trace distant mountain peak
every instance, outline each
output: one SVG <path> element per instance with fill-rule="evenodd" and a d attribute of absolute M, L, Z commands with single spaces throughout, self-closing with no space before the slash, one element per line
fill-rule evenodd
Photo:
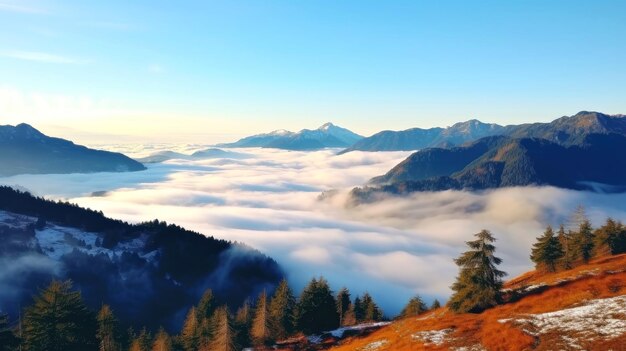
<path fill-rule="evenodd" d="M 323 130 L 325 131 L 331 128 L 331 127 L 335 127 L 335 126 L 332 122 L 328 122 L 324 124 L 317 129 L 319 130 Z"/>
<path fill-rule="evenodd" d="M 283 136 L 292 134 L 294 133 L 285 129 L 277 129 L 279 130 L 275 130 L 269 133 L 268 134 L 268 135 Z"/>
<path fill-rule="evenodd" d="M 234 143 L 218 144 L 215 146 L 222 147 L 259 147 L 274 148 L 290 150 L 313 150 L 327 148 L 347 147 L 362 139 L 363 137 L 349 130 L 328 122 L 316 129 L 303 129 L 298 132 L 293 132 L 285 130 L 276 130 L 270 133 L 253 135 L 248 137 L 243 138 Z"/>

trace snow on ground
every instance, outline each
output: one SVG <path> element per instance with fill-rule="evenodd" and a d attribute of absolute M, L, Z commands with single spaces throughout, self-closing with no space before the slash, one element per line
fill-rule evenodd
<path fill-rule="evenodd" d="M 446 340 L 449 334 L 453 332 L 453 329 L 449 328 L 447 329 L 427 331 L 422 331 L 412 334 L 412 337 L 426 344 L 433 344 L 439 346 L 443 344 Z"/>
<path fill-rule="evenodd" d="M 59 260 L 62 256 L 70 253 L 75 250 L 91 255 L 95 255 L 104 254 L 112 258 L 116 256 L 120 256 L 125 252 L 136 252 L 141 257 L 149 261 L 154 261 L 158 252 L 155 250 L 144 254 L 143 249 L 148 238 L 145 234 L 139 237 L 129 241 L 120 242 L 117 246 L 111 249 L 98 246 L 98 239 L 102 236 L 99 234 L 85 231 L 76 228 L 61 226 L 48 222 L 42 230 L 35 230 L 35 238 L 37 243 L 45 255 L 55 260 Z M 37 218 L 29 216 L 21 215 L 5 211 L 0 211 L 0 226 L 15 229 L 25 229 L 36 223 Z"/>
<path fill-rule="evenodd" d="M 339 328 L 335 330 L 328 332 L 331 334 L 335 337 L 338 338 L 342 338 L 345 332 L 350 331 L 356 331 L 373 328 L 380 328 L 382 327 L 390 324 L 390 322 L 378 322 L 376 323 L 369 323 L 361 324 L 353 326 Z"/>
<path fill-rule="evenodd" d="M 0 224 L 12 228 L 23 228 L 30 224 L 34 224 L 38 219 L 33 217 L 23 215 L 19 215 L 9 212 L 4 211 L 0 211 Z"/>
<path fill-rule="evenodd" d="M 525 331 L 534 336 L 550 333 L 560 333 L 564 342 L 571 348 L 580 348 L 579 341 L 591 341 L 597 339 L 610 339 L 626 333 L 626 295 L 611 298 L 591 300 L 582 306 L 565 309 L 558 311 L 540 314 L 531 314 L 520 318 L 506 319 L 499 320 L 500 323 L 512 322 L 523 326 Z"/>
<path fill-rule="evenodd" d="M 308 337 L 309 342 L 316 344 L 322 342 L 326 336 L 331 335 L 336 338 L 341 339 L 346 332 L 353 331 L 359 331 L 367 329 L 374 329 L 381 328 L 385 326 L 390 324 L 390 322 L 376 322 L 374 323 L 365 323 L 353 326 L 343 327 L 333 330 L 325 332 L 319 335 L 313 335 Z"/>
<path fill-rule="evenodd" d="M 384 339 L 382 340 L 381 340 L 370 343 L 359 349 L 357 350 L 362 351 L 374 351 L 379 349 L 383 346 L 389 343 L 388 342 L 388 341 Z"/>

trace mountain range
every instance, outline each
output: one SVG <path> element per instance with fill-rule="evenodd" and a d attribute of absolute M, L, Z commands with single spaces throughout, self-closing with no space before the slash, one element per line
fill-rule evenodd
<path fill-rule="evenodd" d="M 0 176 L 10 176 L 20 174 L 50 174 L 106 172 L 115 172 L 138 171 L 146 169 L 142 164 L 122 154 L 111 152 L 91 149 L 73 143 L 67 140 L 47 136 L 27 124 L 20 124 L 16 126 L 5 125 L 0 127 Z"/>
<path fill-rule="evenodd" d="M 611 133 L 626 134 L 626 120 L 623 115 L 608 115 L 597 112 L 582 111 L 575 115 L 570 117 L 565 116 L 548 123 L 534 123 L 502 126 L 497 124 L 487 124 L 474 119 L 464 122 L 457 123 L 450 127 L 425 129 L 415 128 L 402 131 L 383 131 L 362 139 L 350 147 L 340 152 L 340 154 L 356 150 L 365 151 L 404 151 L 417 150 L 432 147 L 446 147 L 457 146 L 489 136 L 498 135 L 504 135 L 516 138 L 525 137 L 536 137 L 550 140 L 563 144 L 574 144 L 581 141 L 584 136 L 593 133 L 604 134 Z"/>
<path fill-rule="evenodd" d="M 326 123 L 315 130 L 305 129 L 298 132 L 293 132 L 285 130 L 278 130 L 268 133 L 255 135 L 243 138 L 233 143 L 216 144 L 217 147 L 239 148 L 252 147 L 273 148 L 291 150 L 314 150 L 326 148 L 344 148 L 352 145 L 363 138 L 363 137 L 344 128 L 335 125 L 331 123 Z"/>
<path fill-rule="evenodd" d="M 236 308 L 249 296 L 254 296 L 264 289 L 272 290 L 283 276 L 282 270 L 275 261 L 259 252 L 244 245 L 217 239 L 155 220 L 138 224 L 130 224 L 105 217 L 102 213 L 66 203 L 49 201 L 9 187 L 0 186 L 0 311 L 16 316 L 20 306 L 26 306 L 38 291 L 53 279 L 62 280 L 71 279 L 91 309 L 99 309 L 104 300 L 110 305 L 125 325 L 144 324 L 150 328 L 165 327 L 169 329 L 178 329 L 189 307 L 197 302 L 205 290 L 211 288 L 216 300 Z"/>
<path fill-rule="evenodd" d="M 495 124 L 489 124 L 474 119 L 464 122 L 460 122 L 446 128 L 442 128 L 438 127 L 426 129 L 416 128 L 400 131 L 382 131 L 371 136 L 361 139 L 347 149 L 341 151 L 339 154 L 343 154 L 348 152 L 357 150 L 362 151 L 402 151 L 417 150 L 430 147 L 442 147 L 458 145 L 487 136 L 505 134 L 508 128 Z"/>
<path fill-rule="evenodd" d="M 383 194 L 400 194 L 421 191 L 437 191 L 455 189 L 477 190 L 512 186 L 549 185 L 570 189 L 615 192 L 626 190 L 626 154 L 615 150 L 626 150 L 626 115 L 610 116 L 595 112 L 582 112 L 571 117 L 560 118 L 550 123 L 519 125 L 507 135 L 489 136 L 461 146 L 446 148 L 429 148 L 416 152 L 383 175 L 372 179 L 367 186 L 353 189 L 352 194 L 354 201 L 371 201 Z"/>

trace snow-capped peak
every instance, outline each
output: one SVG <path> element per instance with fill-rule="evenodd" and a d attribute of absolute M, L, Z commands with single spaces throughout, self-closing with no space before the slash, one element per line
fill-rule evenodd
<path fill-rule="evenodd" d="M 324 124 L 317 129 L 320 130 L 327 131 L 332 127 L 334 127 L 334 124 L 330 122 L 328 122 Z"/>
<path fill-rule="evenodd" d="M 275 130 L 270 133 L 269 134 L 269 135 L 273 135 L 282 136 L 292 134 L 292 132 L 284 129 L 278 129 L 280 130 Z"/>

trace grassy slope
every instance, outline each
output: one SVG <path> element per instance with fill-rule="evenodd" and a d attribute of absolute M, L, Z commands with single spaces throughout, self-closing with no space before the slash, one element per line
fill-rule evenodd
<path fill-rule="evenodd" d="M 556 311 L 583 305 L 585 301 L 626 295 L 626 254 L 614 256 L 596 259 L 588 264 L 571 270 L 548 274 L 532 271 L 513 279 L 505 284 L 508 293 L 516 292 L 521 295 L 515 301 L 488 310 L 481 314 L 453 314 L 444 307 L 421 316 L 399 320 L 384 328 L 364 338 L 349 339 L 331 350 L 337 351 L 374 350 L 378 351 L 397 350 L 452 350 L 463 347 L 467 350 L 542 350 L 563 349 L 563 335 L 577 339 L 577 344 L 588 350 L 618 350 L 626 344 L 626 332 L 619 335 L 601 335 L 592 327 L 585 336 L 572 332 L 559 331 L 533 336 L 526 332 L 532 328 L 525 324 L 498 321 L 511 318 L 524 318 L 526 314 L 535 314 Z M 450 330 L 441 344 L 425 341 L 413 335 L 428 336 L 434 335 L 433 331 L 445 330 Z M 611 317 L 619 320 L 626 320 L 626 315 L 620 314 Z M 383 345 L 374 348 L 375 342 L 386 341 Z"/>

